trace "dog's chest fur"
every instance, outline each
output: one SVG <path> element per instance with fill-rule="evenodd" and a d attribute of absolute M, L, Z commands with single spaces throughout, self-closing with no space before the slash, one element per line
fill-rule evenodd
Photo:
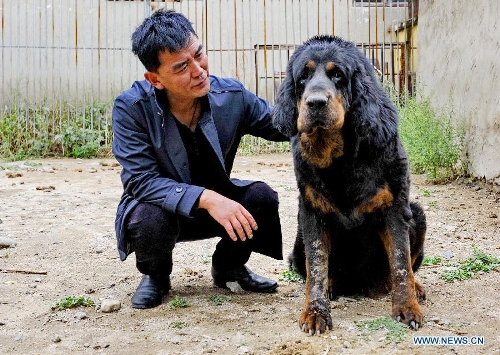
<path fill-rule="evenodd" d="M 303 159 L 300 150 L 295 144 L 294 151 L 294 159 L 295 171 L 299 184 L 299 190 L 304 201 L 323 214 L 333 213 L 338 215 L 343 224 L 347 227 L 357 224 L 362 215 L 383 210 L 392 205 L 394 187 L 386 176 L 384 167 L 371 161 L 364 162 L 363 159 L 354 159 L 348 156 L 344 156 L 334 159 L 331 165 L 326 168 L 317 168 Z"/>

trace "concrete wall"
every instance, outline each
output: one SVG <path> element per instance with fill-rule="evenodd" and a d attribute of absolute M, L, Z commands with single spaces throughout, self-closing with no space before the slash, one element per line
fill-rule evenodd
<path fill-rule="evenodd" d="M 466 126 L 466 147 L 470 170 L 473 175 L 500 182 L 500 22 L 500 1 L 484 0 L 471 1 L 467 0 L 420 0 L 418 35 L 419 57 L 418 55 L 419 81 L 423 86 L 423 94 L 430 97 L 433 105 L 437 108 L 451 105 L 456 113 L 455 121 L 464 119 Z"/>

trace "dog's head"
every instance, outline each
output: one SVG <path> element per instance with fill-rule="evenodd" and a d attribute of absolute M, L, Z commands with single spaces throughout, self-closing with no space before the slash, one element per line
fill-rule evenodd
<path fill-rule="evenodd" d="M 357 138 L 378 134 L 380 132 L 370 132 L 381 118 L 380 111 L 386 97 L 375 77 L 373 68 L 367 59 L 352 43 L 333 36 L 317 36 L 310 39 L 296 49 L 291 57 L 287 67 L 286 77 L 279 89 L 273 112 L 273 123 L 281 132 L 290 137 L 298 135 L 302 156 L 312 164 L 322 168 L 329 166 L 334 158 L 344 155 L 344 139 L 343 129 L 347 124 L 356 132 Z M 379 144 L 385 139 L 381 137 Z"/>

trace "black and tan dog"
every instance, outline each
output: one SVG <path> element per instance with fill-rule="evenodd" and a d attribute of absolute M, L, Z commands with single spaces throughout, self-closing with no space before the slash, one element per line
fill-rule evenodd
<path fill-rule="evenodd" d="M 414 279 L 414 273 L 421 265 L 426 227 L 425 215 L 419 205 L 409 200 L 410 183 L 407 156 L 398 135 L 398 117 L 396 109 L 374 75 L 374 70 L 367 58 L 350 42 L 332 36 L 317 36 L 308 40 L 293 53 L 287 67 L 286 77 L 279 89 L 273 112 L 273 121 L 276 127 L 291 138 L 295 172 L 299 190 L 298 233 L 290 260 L 291 266 L 306 278 L 306 297 L 299 323 L 302 330 L 310 334 L 323 332 L 333 326 L 327 298 L 348 294 L 363 294 L 374 297 L 392 292 L 392 317 L 416 330 L 422 325 L 423 317 L 418 301 L 425 298 L 425 291 Z"/>

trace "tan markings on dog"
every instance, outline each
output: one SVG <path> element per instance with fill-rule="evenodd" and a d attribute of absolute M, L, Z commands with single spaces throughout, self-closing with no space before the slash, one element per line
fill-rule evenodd
<path fill-rule="evenodd" d="M 300 140 L 301 153 L 304 159 L 308 161 L 311 164 L 320 168 L 325 168 L 331 165 L 334 158 L 337 158 L 343 155 L 343 149 L 344 141 L 342 133 L 338 131 L 328 131 L 318 127 L 313 133 L 314 134 L 301 133 Z"/>
<path fill-rule="evenodd" d="M 327 254 L 327 256 L 329 256 L 331 252 L 331 235 L 328 233 L 324 231 L 323 231 L 321 235 L 321 241 L 323 245 L 323 248 Z"/>
<path fill-rule="evenodd" d="M 394 243 L 392 237 L 389 233 L 389 232 L 387 228 L 379 232 L 382 241 L 387 255 L 388 257 L 389 264 L 391 271 L 390 270 L 391 276 L 391 283 L 393 282 L 392 278 L 393 278 L 392 274 L 393 274 L 392 270 L 394 263 L 394 257 L 393 253 L 394 249 Z"/>
<path fill-rule="evenodd" d="M 304 185 L 304 198 L 311 204 L 313 208 L 318 209 L 325 214 L 336 212 L 340 212 L 338 208 L 324 196 L 309 185 Z"/>
<path fill-rule="evenodd" d="M 341 96 L 327 93 L 329 97 L 333 98 L 328 101 L 328 105 L 324 112 L 324 126 L 316 127 L 311 127 L 308 107 L 304 98 L 298 101 L 297 105 L 299 113 L 297 124 L 298 131 L 300 132 L 300 145 L 303 158 L 311 164 L 320 168 L 326 168 L 332 164 L 333 159 L 340 157 L 344 154 L 344 139 L 340 130 L 344 126 L 345 112 Z"/>
<path fill-rule="evenodd" d="M 367 201 L 356 207 L 355 212 L 357 214 L 368 213 L 372 213 L 377 210 L 381 209 L 385 209 L 391 206 L 394 198 L 387 184 L 383 189 L 382 189 L 371 199 Z"/>
<path fill-rule="evenodd" d="M 328 62 L 327 64 L 326 62 L 325 69 L 326 71 L 330 71 L 334 69 L 335 68 L 335 64 L 332 62 Z"/>
<path fill-rule="evenodd" d="M 335 98 L 330 106 L 332 110 L 331 117 L 335 117 L 332 127 L 332 129 L 339 130 L 343 127 L 345 118 L 345 109 L 343 104 L 342 97 L 339 95 L 335 95 Z"/>
<path fill-rule="evenodd" d="M 306 64 L 306 67 L 310 70 L 314 70 L 316 68 L 316 64 L 313 60 L 309 60 Z"/>

